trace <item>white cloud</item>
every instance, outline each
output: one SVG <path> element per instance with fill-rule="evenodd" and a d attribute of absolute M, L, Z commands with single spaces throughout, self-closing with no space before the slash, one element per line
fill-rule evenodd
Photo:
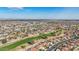
<path fill-rule="evenodd" d="M 22 10 L 24 8 L 22 7 L 6 7 L 13 10 Z"/>

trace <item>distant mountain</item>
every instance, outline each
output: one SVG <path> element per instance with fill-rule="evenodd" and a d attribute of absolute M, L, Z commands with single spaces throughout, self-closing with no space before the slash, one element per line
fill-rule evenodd
<path fill-rule="evenodd" d="M 79 19 L 0 19 L 2 21 L 6 20 L 9 21 L 79 21 Z"/>

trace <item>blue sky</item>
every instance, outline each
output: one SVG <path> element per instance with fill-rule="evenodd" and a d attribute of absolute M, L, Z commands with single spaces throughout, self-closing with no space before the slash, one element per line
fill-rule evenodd
<path fill-rule="evenodd" d="M 70 8 L 66 7 L 0 7 L 0 19 L 5 19 L 9 18 L 14 19 L 79 19 L 79 8 L 78 7 L 76 8 L 77 7 L 73 8 L 68 7 Z"/>

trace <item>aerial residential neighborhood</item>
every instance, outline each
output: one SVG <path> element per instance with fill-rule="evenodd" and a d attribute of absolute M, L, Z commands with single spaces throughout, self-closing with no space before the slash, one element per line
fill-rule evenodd
<path fill-rule="evenodd" d="M 78 49 L 79 45 L 79 21 L 68 21 L 62 20 L 64 21 L 60 20 L 62 21 L 9 21 L 3 20 L 5 21 L 0 21 L 0 50 L 5 50 L 20 51 L 69 51 L 78 50 L 79 48 Z"/>
<path fill-rule="evenodd" d="M 78 18 L 79 12 L 79 8 L 72 8 L 56 7 L 11 7 L 13 8 L 5 7 L 1 7 L 0 10 L 0 51 L 78 51 L 79 49 L 79 16 Z"/>

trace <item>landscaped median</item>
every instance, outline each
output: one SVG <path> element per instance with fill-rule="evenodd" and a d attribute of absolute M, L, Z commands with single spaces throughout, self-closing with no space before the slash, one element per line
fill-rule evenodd
<path fill-rule="evenodd" d="M 0 51 L 7 51 L 13 49 L 22 44 L 30 42 L 33 42 L 33 40 L 45 39 L 46 38 L 49 36 L 55 36 L 55 34 L 59 31 L 54 31 L 56 32 L 50 32 L 46 34 L 41 34 L 37 36 L 33 37 L 31 37 L 21 40 L 9 45 L 2 47 L 0 47 Z"/>

